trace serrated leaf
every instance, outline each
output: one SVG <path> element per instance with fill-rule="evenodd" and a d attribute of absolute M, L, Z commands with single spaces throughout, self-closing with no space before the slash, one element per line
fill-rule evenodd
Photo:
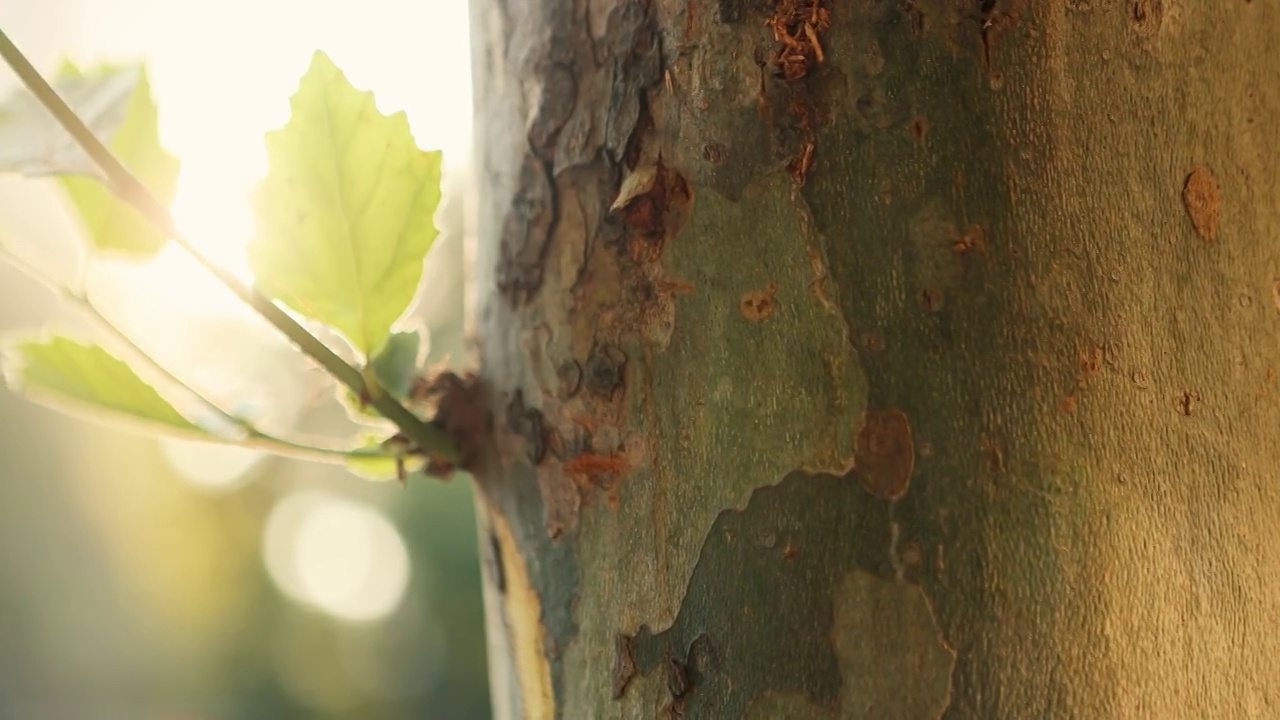
<path fill-rule="evenodd" d="M 81 343 L 66 337 L 55 336 L 44 340 L 28 340 L 17 343 L 10 350 L 10 365 L 5 377 L 12 390 L 59 409 L 64 402 L 80 410 L 99 411 L 188 433 L 208 434 L 181 414 L 127 364 L 98 345 Z"/>
<path fill-rule="evenodd" d="M 18 88 L 0 103 L 0 172 L 16 172 L 32 176 L 55 175 L 96 175 L 97 171 L 91 160 L 32 94 L 24 88 Z M 137 66 L 98 70 L 93 75 L 65 74 L 54 85 L 56 91 L 100 139 L 111 139 L 126 121 L 131 102 L 142 76 Z"/>
<path fill-rule="evenodd" d="M 152 98 L 145 68 L 135 68 L 136 82 L 133 92 L 128 96 L 123 121 L 109 138 L 100 136 L 115 156 L 166 206 L 172 202 L 175 193 L 180 162 L 162 148 L 159 141 L 157 110 Z M 115 197 L 108 187 L 93 179 L 77 177 L 63 177 L 62 182 L 80 216 L 93 246 L 98 249 L 124 252 L 136 255 L 151 255 L 159 251 L 168 239 L 131 206 Z M 67 78 L 85 78 L 73 64 L 66 63 L 60 74 Z"/>
<path fill-rule="evenodd" d="M 385 117 L 376 110 L 372 93 L 355 90 L 327 56 L 317 52 L 291 103 L 292 117 L 283 129 L 267 134 L 269 173 L 254 197 L 259 230 L 248 251 L 259 289 L 304 315 L 338 330 L 366 356 L 375 356 L 414 297 L 422 273 L 424 256 L 436 235 L 433 216 L 440 198 L 441 153 L 420 151 L 413 138 L 404 112 Z"/>

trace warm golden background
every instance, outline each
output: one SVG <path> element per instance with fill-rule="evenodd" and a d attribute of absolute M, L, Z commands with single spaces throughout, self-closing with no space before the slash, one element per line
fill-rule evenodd
<path fill-rule="evenodd" d="M 161 442 L 65 417 L 0 390 L 0 718 L 479 718 L 489 716 L 474 522 L 468 484 L 369 484 L 336 469 L 181 443 Z M 246 192 L 266 170 L 262 134 L 285 123 L 290 96 L 316 48 L 328 53 L 357 87 L 375 91 L 382 112 L 406 111 L 420 146 L 445 150 L 446 187 L 463 181 L 470 139 L 470 86 L 465 3 L 452 0 L 366 0 L 360 3 L 314 0 L 2 0 L 0 25 L 41 70 L 52 72 L 64 56 L 82 64 L 146 60 L 160 114 L 162 142 L 184 162 L 174 211 L 188 235 L 230 267 L 247 274 L 244 249 L 252 229 Z M 322 375 L 285 347 L 171 249 L 145 268 L 117 263 L 91 271 L 89 287 L 104 309 L 182 376 L 267 425 L 319 433 L 337 431 L 340 415 Z M 70 278 L 80 265 L 76 224 L 53 181 L 0 177 L 0 239 L 49 273 Z M 460 359 L 464 206 L 447 188 L 439 221 L 445 232 L 432 251 L 416 319 L 430 327 L 432 360 Z M 9 334 L 51 325 L 93 331 L 44 289 L 0 264 L 0 331 Z M 18 81 L 0 68 L 0 94 L 14 91 Z"/>

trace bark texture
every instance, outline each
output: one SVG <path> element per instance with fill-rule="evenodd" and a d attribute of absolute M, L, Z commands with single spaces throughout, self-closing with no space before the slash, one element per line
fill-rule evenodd
<path fill-rule="evenodd" d="M 479 323 L 484 375 L 494 391 L 499 441 L 478 476 L 495 707 L 502 717 L 994 718 L 1273 717 L 1280 713 L 1280 476 L 1280 402 L 1280 6 L 1263 0 L 705 0 L 473 0 L 479 159 Z"/>

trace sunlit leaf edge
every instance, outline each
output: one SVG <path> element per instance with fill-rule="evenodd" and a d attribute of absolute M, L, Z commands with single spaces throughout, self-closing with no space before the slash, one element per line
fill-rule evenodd
<path fill-rule="evenodd" d="M 438 150 L 424 150 L 415 139 L 404 111 L 385 114 L 378 110 L 373 91 L 356 88 L 326 53 L 317 50 L 290 101 L 291 115 L 283 127 L 266 133 L 269 167 L 267 176 L 254 191 L 253 202 L 258 228 L 249 247 L 249 258 L 260 290 L 309 319 L 335 329 L 352 347 L 367 357 L 375 356 L 413 305 L 421 288 L 425 258 L 440 234 L 434 220 L 442 200 L 443 153 Z M 310 147 L 314 144 L 298 143 L 294 135 L 304 137 L 310 129 L 305 122 L 311 94 L 320 94 L 326 114 L 342 103 L 329 103 L 328 96 L 341 92 L 361 109 L 361 120 L 370 113 L 385 125 L 380 130 L 386 137 L 408 142 L 404 159 L 416 181 L 399 198 L 408 201 L 395 233 L 387 233 L 385 243 L 394 249 L 386 253 L 398 260 L 384 264 L 381 276 L 368 284 L 363 277 L 345 278 L 326 277 L 331 264 L 322 259 L 326 243 L 280 239 L 292 233 L 281 232 L 279 217 L 286 216 L 301 223 L 314 207 L 331 207 L 331 198 L 316 199 L 294 190 L 298 168 L 288 162 L 276 163 L 279 155 L 291 160 L 300 147 Z M 354 287 L 358 302 L 334 290 L 345 285 Z M 370 311 L 366 302 L 373 293 L 380 302 Z M 384 186 L 381 169 L 374 173 L 377 188 Z M 317 270 L 302 273 L 310 261 Z M 350 310 L 353 305 L 363 309 L 357 313 Z M 380 168 L 385 164 L 385 156 L 379 158 Z M 406 234 L 416 236 L 406 244 Z M 291 200 L 294 206 L 284 207 Z"/>
<path fill-rule="evenodd" d="M 15 335 L 0 341 L 0 355 L 5 385 L 14 394 L 69 416 L 106 426 L 126 429 L 138 434 L 167 436 L 195 440 L 217 438 L 215 434 L 198 425 L 182 413 L 152 384 L 143 379 L 131 365 L 97 343 L 78 340 L 71 333 L 47 331 L 37 334 Z M 118 365 L 117 369 L 129 373 L 125 377 L 153 394 L 155 399 L 172 414 L 167 418 L 139 414 L 122 408 L 99 403 L 59 390 L 39 381 L 33 382 L 28 375 L 30 353 L 24 352 L 24 347 L 41 346 L 47 347 L 56 342 L 66 342 L 81 351 L 97 352 Z"/>

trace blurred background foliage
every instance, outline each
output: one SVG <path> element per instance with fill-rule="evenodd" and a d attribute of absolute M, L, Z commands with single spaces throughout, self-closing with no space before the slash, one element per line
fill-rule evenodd
<path fill-rule="evenodd" d="M 0 391 L 0 718 L 481 718 L 489 716 L 479 574 L 470 483 L 367 483 L 339 469 L 148 438 L 64 416 Z M 143 61 L 149 66 L 165 146 L 184 161 L 174 212 L 191 237 L 229 266 L 244 271 L 243 249 L 251 232 L 246 193 L 265 170 L 262 134 L 284 123 L 288 101 L 315 48 L 328 52 L 358 88 L 374 90 L 381 111 L 406 110 L 419 145 L 446 151 L 445 195 L 414 321 L 430 330 L 430 364 L 465 362 L 462 319 L 468 205 L 458 190 L 467 183 L 471 104 L 465 2 L 370 0 L 360 4 L 320 0 L 44 0 L 0 4 L 0 24 L 41 69 L 51 73 L 65 56 L 81 63 Z M 127 263 L 106 270 L 94 290 L 101 304 L 184 377 L 285 427 L 308 433 L 341 433 L 342 415 L 324 375 L 283 345 L 178 257 L 168 253 L 144 268 Z M 75 221 L 55 181 L 0 177 L 0 240 L 57 276 L 75 272 L 82 262 Z M 59 306 L 50 293 L 8 266 L 0 265 L 0 330 L 9 335 L 50 325 L 88 330 L 72 308 Z M 10 72 L 0 71 L 0 93 L 18 87 Z"/>

